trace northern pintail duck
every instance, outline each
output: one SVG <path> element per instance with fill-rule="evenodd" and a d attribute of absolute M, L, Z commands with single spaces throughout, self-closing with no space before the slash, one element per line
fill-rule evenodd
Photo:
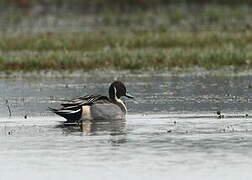
<path fill-rule="evenodd" d="M 61 104 L 63 106 L 59 109 L 48 108 L 51 111 L 67 119 L 67 123 L 71 123 L 78 122 L 81 120 L 105 120 L 120 119 L 124 119 L 127 111 L 127 109 L 124 102 L 119 98 L 123 96 L 130 98 L 134 97 L 128 94 L 125 86 L 121 81 L 114 81 L 109 88 L 109 97 L 105 96 L 97 95 L 89 95 L 69 100 Z"/>

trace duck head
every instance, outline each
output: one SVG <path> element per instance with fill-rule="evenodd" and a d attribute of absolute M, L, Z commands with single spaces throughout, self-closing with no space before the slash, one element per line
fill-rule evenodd
<path fill-rule="evenodd" d="M 121 81 L 115 81 L 110 85 L 109 92 L 109 96 L 111 100 L 115 100 L 120 99 L 120 97 L 124 96 L 128 98 L 135 98 L 132 95 L 128 94 L 125 86 Z"/>

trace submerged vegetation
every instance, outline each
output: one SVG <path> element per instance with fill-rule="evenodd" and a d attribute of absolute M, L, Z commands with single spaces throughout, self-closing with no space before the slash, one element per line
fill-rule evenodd
<path fill-rule="evenodd" d="M 87 70 L 101 69 L 132 70 L 140 69 L 151 70 L 162 70 L 176 68 L 202 67 L 208 69 L 216 69 L 228 66 L 252 68 L 252 6 L 244 4 L 234 6 L 213 4 L 211 5 L 199 5 L 189 6 L 185 4 L 181 4 L 175 5 L 173 4 L 169 6 L 150 8 L 119 11 L 105 9 L 96 13 L 89 12 L 84 14 L 79 11 L 75 13 L 62 11 L 55 13 L 37 14 L 33 12 L 25 12 L 18 10 L 14 13 L 10 13 L 11 9 L 1 12 L 0 21 L 0 70 L 5 71 L 60 70 L 76 70 L 80 69 Z"/>

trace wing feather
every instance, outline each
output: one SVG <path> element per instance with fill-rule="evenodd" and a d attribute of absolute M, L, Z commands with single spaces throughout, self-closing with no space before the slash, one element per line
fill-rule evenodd
<path fill-rule="evenodd" d="M 96 103 L 97 104 L 112 103 L 110 99 L 108 97 L 99 95 L 85 95 L 87 96 L 83 96 L 69 100 L 64 100 L 64 103 L 61 103 L 61 107 L 62 106 L 60 109 L 48 108 L 51 111 L 67 119 L 67 122 L 75 122 L 81 119 L 82 111 L 82 106 L 91 106 Z"/>
<path fill-rule="evenodd" d="M 61 103 L 61 104 L 63 107 L 76 106 L 91 105 L 95 103 L 111 103 L 110 99 L 108 97 L 99 95 L 86 95 L 88 96 L 84 96 L 69 100 L 68 101 L 67 99 L 65 103 Z"/>

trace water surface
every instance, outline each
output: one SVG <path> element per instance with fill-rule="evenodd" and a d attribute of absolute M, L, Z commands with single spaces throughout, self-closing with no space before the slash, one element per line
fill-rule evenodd
<path fill-rule="evenodd" d="M 4 78 L 0 79 L 1 92 L 0 117 L 0 179 L 20 179 L 20 177 L 30 179 L 147 179 L 250 179 L 252 175 L 250 171 L 252 167 L 252 128 L 251 93 L 250 82 L 251 76 L 203 76 L 189 75 L 183 76 L 161 75 L 125 75 L 105 74 L 99 75 L 85 74 L 81 76 L 67 77 L 46 77 Z M 59 99 L 70 98 L 91 93 L 107 94 L 109 83 L 115 79 L 119 79 L 125 82 L 129 92 L 136 97 L 135 101 L 126 101 L 129 112 L 125 121 L 119 121 L 85 124 L 83 132 L 77 127 L 66 127 L 62 126 L 63 119 L 52 114 L 45 109 L 49 106 L 57 108 Z M 216 111 L 221 111 L 225 118 L 218 118 Z M 7 105 L 11 108 L 11 118 L 8 110 Z"/>

